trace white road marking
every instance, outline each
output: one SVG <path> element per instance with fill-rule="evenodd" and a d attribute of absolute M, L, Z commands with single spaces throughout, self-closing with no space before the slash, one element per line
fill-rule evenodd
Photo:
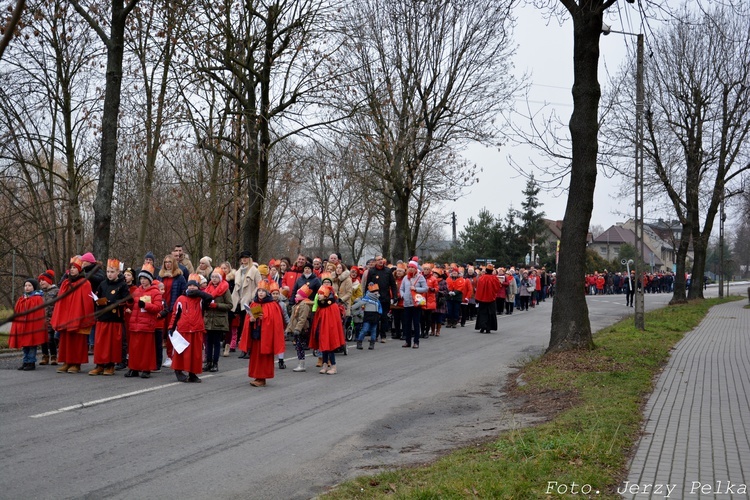
<path fill-rule="evenodd" d="M 143 389 L 131 392 L 113 396 L 93 401 L 85 402 L 51 411 L 30 416 L 30 418 L 40 418 L 54 415 L 66 412 L 90 407 L 112 401 L 126 398 L 174 386 L 184 384 L 181 382 L 176 381 L 176 382 L 165 384 L 158 386 Z M 214 375 L 205 375 L 200 378 L 204 379 L 212 377 Z"/>

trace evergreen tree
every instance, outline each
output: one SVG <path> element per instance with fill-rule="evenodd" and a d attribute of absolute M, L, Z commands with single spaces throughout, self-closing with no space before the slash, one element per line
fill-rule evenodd
<path fill-rule="evenodd" d="M 461 246 L 455 249 L 455 260 L 462 263 L 475 261 L 478 258 L 496 258 L 498 251 L 497 244 L 501 239 L 499 236 L 499 224 L 494 216 L 484 207 L 479 213 L 477 221 L 472 217 L 468 220 L 467 224 L 459 233 L 459 239 Z"/>
<path fill-rule="evenodd" d="M 498 261 L 503 265 L 516 265 L 520 264 L 524 261 L 524 257 L 526 253 L 526 246 L 520 234 L 521 229 L 516 220 L 521 214 L 511 206 L 508 209 L 506 216 L 502 225 L 501 238 L 503 243 L 504 259 Z"/>
<path fill-rule="evenodd" d="M 526 251 L 523 255 L 531 252 L 531 246 L 532 242 L 536 243 L 535 253 L 539 255 L 543 250 L 539 237 L 543 232 L 545 225 L 543 220 L 545 213 L 539 209 L 542 205 L 539 200 L 538 196 L 540 189 L 534 178 L 532 173 L 523 192 L 525 198 L 522 203 L 520 236 L 526 246 Z"/>

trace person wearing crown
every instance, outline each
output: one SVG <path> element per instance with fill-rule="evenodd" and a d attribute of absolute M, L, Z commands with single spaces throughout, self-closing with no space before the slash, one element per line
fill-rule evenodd
<path fill-rule="evenodd" d="M 336 305 L 337 299 L 332 286 L 325 284 L 318 289 L 316 302 L 312 309 L 314 313 L 310 337 L 310 348 L 321 351 L 322 355 L 320 373 L 333 375 L 337 373 L 335 354 L 335 350 L 339 348 L 345 344 L 345 340 L 340 310 Z"/>
<path fill-rule="evenodd" d="M 88 336 L 95 322 L 91 285 L 82 272 L 83 263 L 80 257 L 74 257 L 70 263 L 67 277 L 62 282 L 51 320 L 52 328 L 60 334 L 58 353 L 58 360 L 64 363 L 57 369 L 57 373 L 79 373 L 83 364 L 88 363 Z"/>
<path fill-rule="evenodd" d="M 249 305 L 249 309 L 244 326 L 243 339 L 247 339 L 247 348 L 250 355 L 248 374 L 253 379 L 249 384 L 255 387 L 265 387 L 267 379 L 274 378 L 275 360 L 279 354 L 284 353 L 285 349 L 283 317 L 279 303 L 274 300 L 270 293 L 270 283 L 262 280 L 258 285 L 253 302 Z"/>
<path fill-rule="evenodd" d="M 129 288 L 125 281 L 124 276 L 120 274 L 120 262 L 116 259 L 108 259 L 106 270 L 106 279 L 100 283 L 96 292 L 96 309 L 97 321 L 95 329 L 94 356 L 95 368 L 88 373 L 93 376 L 98 375 L 113 376 L 115 371 L 115 363 L 122 363 L 122 338 L 124 334 L 124 315 L 125 303 L 130 295 Z"/>
<path fill-rule="evenodd" d="M 128 330 L 128 370 L 124 376 L 130 378 L 136 377 L 149 378 L 151 372 L 156 366 L 156 353 L 154 347 L 154 337 L 157 326 L 157 316 L 163 309 L 163 298 L 159 287 L 153 283 L 154 279 L 154 267 L 149 264 L 145 264 L 138 274 L 139 286 L 132 290 L 131 294 L 133 303 L 132 307 L 127 307 L 124 312 L 129 315 Z"/>

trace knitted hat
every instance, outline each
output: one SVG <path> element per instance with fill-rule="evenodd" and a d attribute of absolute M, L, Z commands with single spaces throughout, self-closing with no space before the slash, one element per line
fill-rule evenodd
<path fill-rule="evenodd" d="M 143 260 L 150 259 L 153 261 L 155 261 L 155 257 L 153 253 L 150 251 L 148 251 L 145 256 Z"/>
<path fill-rule="evenodd" d="M 55 274 L 54 270 L 48 269 L 43 273 L 38 276 L 37 280 L 40 281 L 44 281 L 51 285 L 52 284 L 54 283 L 55 279 Z"/>
<path fill-rule="evenodd" d="M 415 268 L 413 269 L 418 270 L 419 267 L 417 262 L 413 260 L 412 260 L 408 262 L 408 267 Z"/>
<path fill-rule="evenodd" d="M 96 260 L 94 256 L 91 252 L 87 252 L 81 256 L 81 260 L 84 262 L 91 263 L 96 263 Z"/>
<path fill-rule="evenodd" d="M 153 282 L 154 278 L 154 267 L 149 264 L 145 264 L 141 269 L 138 275 L 139 279 L 143 277 L 147 278 L 151 283 Z"/>
<path fill-rule="evenodd" d="M 270 272 L 269 267 L 269 266 L 265 264 L 261 264 L 258 266 L 258 270 L 262 277 L 268 276 L 269 272 Z"/>
<path fill-rule="evenodd" d="M 307 259 L 305 263 L 303 266 L 303 270 L 306 268 L 310 268 L 312 271 L 313 267 L 312 261 L 308 260 Z"/>
<path fill-rule="evenodd" d="M 34 291 L 39 290 L 39 283 L 36 279 L 32 278 L 27 278 L 24 283 L 26 283 L 27 282 L 32 284 Z"/>
<path fill-rule="evenodd" d="M 189 275 L 187 283 L 188 286 L 193 285 L 199 287 L 201 282 L 201 275 L 194 273 L 193 273 Z"/>
<path fill-rule="evenodd" d="M 209 268 L 212 264 L 212 259 L 208 256 L 204 256 L 199 260 L 199 264 L 200 263 L 206 264 Z"/>

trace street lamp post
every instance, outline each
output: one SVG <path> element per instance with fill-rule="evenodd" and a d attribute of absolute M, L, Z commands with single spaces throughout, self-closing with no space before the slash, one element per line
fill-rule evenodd
<path fill-rule="evenodd" d="M 634 177 L 635 189 L 635 209 L 634 225 L 636 258 L 634 264 L 636 278 L 634 300 L 635 320 L 635 327 L 640 330 L 645 330 L 644 309 L 644 292 L 643 285 L 639 290 L 638 286 L 643 272 L 641 264 L 644 254 L 644 243 L 643 230 L 644 226 L 643 199 L 644 135 L 644 127 L 643 123 L 644 113 L 644 35 L 614 30 L 609 26 L 603 23 L 601 32 L 605 35 L 612 33 L 618 33 L 637 37 L 636 96 L 635 173 Z"/>

